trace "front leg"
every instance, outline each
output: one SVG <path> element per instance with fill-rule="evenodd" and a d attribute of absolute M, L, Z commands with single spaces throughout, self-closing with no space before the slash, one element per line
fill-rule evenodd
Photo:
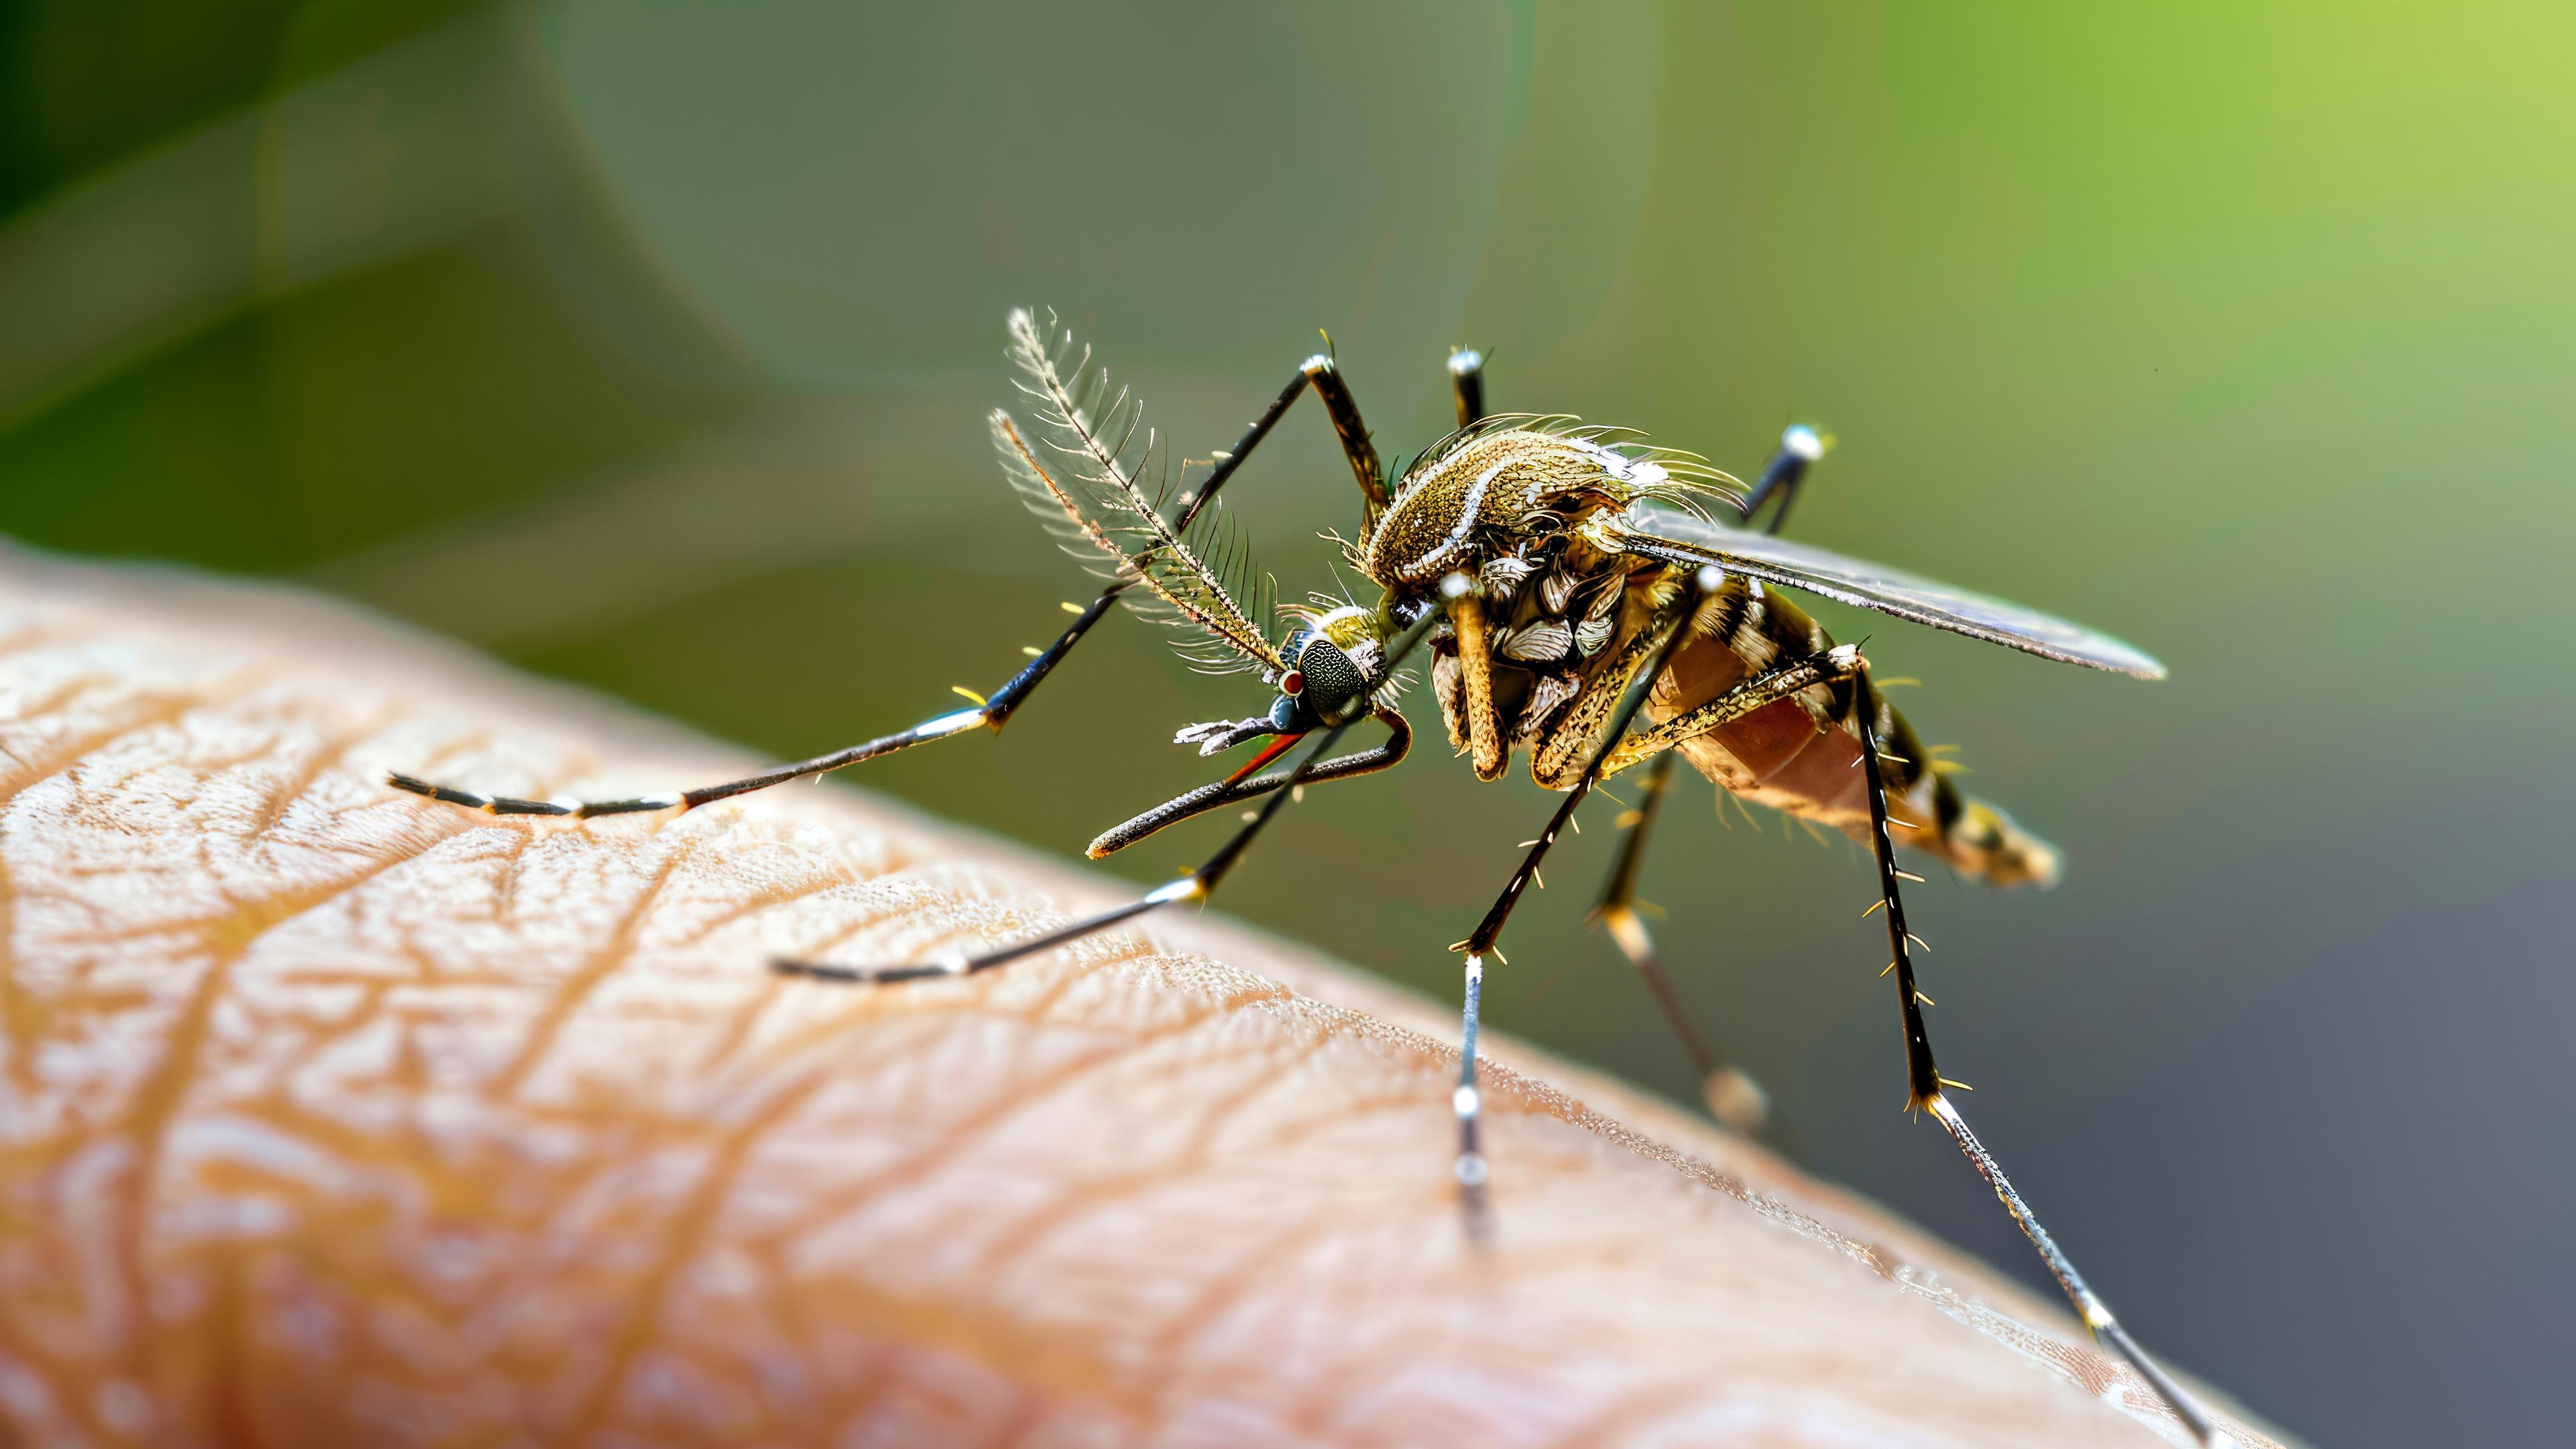
<path fill-rule="evenodd" d="M 1292 784 L 1292 772 L 1280 771 L 1245 778 L 1267 760 L 1256 759 L 1252 766 L 1224 780 L 1212 782 L 1136 816 L 1095 838 L 1086 851 L 1089 858 L 1100 859 L 1183 820 L 1250 800 Z M 1399 764 L 1409 752 L 1412 731 L 1401 713 L 1382 707 L 1372 712 L 1377 721 L 1388 729 L 1388 738 L 1379 746 L 1315 763 L 1293 778 L 1296 785 L 1318 784 L 1379 772 Z"/>
<path fill-rule="evenodd" d="M 924 964 L 857 966 L 779 958 L 770 964 L 777 973 L 816 980 L 852 984 L 881 984 L 952 975 L 967 975 L 994 969 L 1093 934 L 1175 902 L 1202 901 L 1211 896 L 1244 853 L 1356 720 L 1356 714 L 1328 725 L 1317 744 L 1280 781 L 1263 807 L 1212 855 L 1185 876 L 1136 899 L 1034 937 L 977 953 Z M 1425 638 L 1438 614 L 1428 612 L 1387 646 L 1383 662 L 1362 685 L 1362 699 L 1374 697 L 1405 658 Z M 1452 587 L 1462 589 L 1466 581 L 1459 577 Z"/>
<path fill-rule="evenodd" d="M 1480 1146 L 1481 1103 L 1476 1056 L 1485 957 L 1491 953 L 1519 898 L 1538 877 L 1540 864 L 1598 777 L 1603 750 L 1594 752 L 1522 862 L 1470 937 L 1451 948 L 1464 953 L 1460 1077 L 1452 1099 L 1459 1132 L 1454 1170 L 1469 1238 L 1481 1241 L 1491 1232 L 1485 1201 L 1490 1170 Z M 1715 567 L 1703 567 L 1695 573 L 1690 594 L 1640 637 L 1651 636 L 1613 710 L 1608 738 L 1615 740 L 1642 707 L 1653 682 L 1686 637 L 1699 610 L 1719 589 L 1723 576 Z"/>
<path fill-rule="evenodd" d="M 1389 502 L 1383 467 L 1348 386 L 1333 356 L 1319 353 L 1300 365 L 1300 379 L 1314 390 L 1325 409 L 1363 498 L 1363 528 L 1372 527 Z"/>
<path fill-rule="evenodd" d="M 960 689 L 977 707 L 944 714 L 906 730 L 731 781 L 610 800 L 531 799 L 483 794 L 397 772 L 386 778 L 391 787 L 444 803 L 497 815 L 551 816 L 584 819 L 620 814 L 682 810 L 851 766 L 927 742 L 982 730 L 998 731 L 1135 582 L 1131 572 L 1104 587 L 1055 641 L 987 697 Z M 1323 398 L 1373 517 L 1384 502 L 1383 472 L 1348 390 L 1330 357 L 1318 356 L 1302 364 L 1297 375 L 1218 460 L 1204 483 L 1182 499 L 1168 526 L 1174 536 L 1184 535 L 1309 384 Z M 994 415 L 997 437 L 1025 449 L 1006 414 Z M 1029 322 L 1025 314 L 1014 314 L 1015 327 Z"/>
<path fill-rule="evenodd" d="M 1547 789 L 1573 789 L 1596 757 L 1596 742 L 1603 740 L 1603 726 L 1611 720 L 1630 687 L 1641 679 L 1650 684 L 1662 672 L 1658 651 L 1678 609 L 1698 606 L 1676 599 L 1591 671 L 1548 729 L 1531 746 L 1531 774 L 1536 783 Z M 1714 598 L 1726 581 L 1720 576 L 1699 599 Z M 1607 735 L 1607 745 L 1617 745 L 1624 722 Z M 1687 629 L 1673 636 L 1676 649 L 1688 636 Z"/>

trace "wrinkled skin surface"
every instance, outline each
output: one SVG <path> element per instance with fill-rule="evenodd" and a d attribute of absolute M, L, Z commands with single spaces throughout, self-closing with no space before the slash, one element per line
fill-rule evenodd
<path fill-rule="evenodd" d="M 528 793 L 678 785 L 725 774 L 737 759 L 314 603 L 6 556 L 0 593 L 0 1438 L 31 1444 L 1675 1444 L 2136 1445 L 2180 1440 L 2143 1386 L 2087 1348 L 2062 1313 L 1748 1146 L 1504 1040 L 1487 1093 L 1501 1238 L 1482 1262 L 1462 1245 L 1447 1179 L 1451 1051 L 1430 1036 L 1443 1014 L 1210 920 L 1175 918 L 981 978 L 856 991 L 773 978 L 769 954 L 895 956 L 1021 931 L 1107 898 L 1108 888 L 837 790 L 787 789 L 682 817 L 502 823 L 385 790 L 394 767 Z"/>

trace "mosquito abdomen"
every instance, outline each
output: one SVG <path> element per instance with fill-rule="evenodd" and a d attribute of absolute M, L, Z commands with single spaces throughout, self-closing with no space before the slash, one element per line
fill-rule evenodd
<path fill-rule="evenodd" d="M 1901 713 L 1874 693 L 1847 686 L 1812 690 L 1807 697 L 1776 702 L 1678 746 L 1685 759 L 1722 788 L 1750 801 L 1866 839 L 1870 816 L 1853 711 L 1875 702 L 1895 842 L 1935 855 L 1964 874 L 1994 885 L 2054 884 L 2061 864 L 2056 849 L 2019 828 L 1999 808 L 1957 792 Z M 1658 721 L 1686 712 L 1773 665 L 1830 648 L 1833 642 L 1811 617 L 1775 589 L 1731 578 L 1709 632 L 1686 641 L 1648 699 L 1645 712 Z"/>

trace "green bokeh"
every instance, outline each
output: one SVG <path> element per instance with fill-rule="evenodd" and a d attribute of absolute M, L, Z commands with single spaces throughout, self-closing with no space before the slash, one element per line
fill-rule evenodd
<path fill-rule="evenodd" d="M 2545 1333 L 2576 1272 L 2562 1223 L 2576 1178 L 2556 1027 L 2576 1006 L 2557 921 L 2575 888 L 2567 583 L 2576 560 L 2576 87 L 2576 13 L 2557 7 L 1304 6 L 326 5 L 267 4 L 10 7 L 0 202 L 0 529 L 51 545 L 313 581 L 784 756 L 817 751 L 945 709 L 950 683 L 990 687 L 1084 587 L 993 476 L 979 419 L 1008 393 L 998 324 L 1010 305 L 1051 303 L 1104 353 L 1185 453 L 1221 448 L 1327 328 L 1386 451 L 1401 456 L 1442 429 L 1447 345 L 1491 350 L 1493 402 L 1625 422 L 1747 470 L 1790 418 L 1819 419 L 1843 441 L 1798 509 L 1797 534 L 2096 622 L 2164 656 L 2174 679 L 2140 686 L 1838 611 L 1931 739 L 1959 742 L 1975 788 L 2068 851 L 2069 881 L 2048 895 L 1922 888 L 1935 1039 L 2039 1205 L 2144 1337 L 2324 1443 L 2535 1442 L 2576 1414 Z M 1690 1000 L 1778 1100 L 1806 1158 L 2021 1272 L 2026 1254 L 1937 1134 L 1899 1115 L 1900 1058 L 1854 850 L 1713 812 L 1686 791 L 1646 878 Z M 1435 747 L 1375 785 L 1320 791 L 1228 886 L 1226 907 L 1445 998 L 1450 956 L 1551 801 L 1523 780 L 1482 788 Z M 1259 707 L 1241 682 L 1193 677 L 1146 625 L 1106 629 L 1002 738 L 902 754 L 857 782 L 1057 852 L 1203 775 L 1171 729 Z M 1625 968 L 1579 918 L 1606 859 L 1605 810 L 1513 925 L 1488 1001 L 1495 1024 L 1688 1098 L 1688 1074 Z M 1297 413 L 1235 491 L 1288 595 L 1338 586 L 1319 529 L 1353 527 L 1353 493 L 1318 416 Z M 1113 867 L 1150 881 L 1205 848 L 1205 830 L 1143 845 Z"/>

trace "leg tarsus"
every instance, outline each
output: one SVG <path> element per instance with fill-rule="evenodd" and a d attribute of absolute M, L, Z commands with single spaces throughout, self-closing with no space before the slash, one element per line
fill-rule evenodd
<path fill-rule="evenodd" d="M 1925 1105 L 1954 1140 L 2023 1231 L 2077 1311 L 2080 1320 L 2097 1340 L 2108 1340 L 2192 1434 L 2208 1449 L 2222 1449 L 2235 1443 L 2198 1401 L 2137 1344 L 2079 1273 L 1945 1094 L 1936 1094 Z"/>
<path fill-rule="evenodd" d="M 1108 586 L 1052 646 L 974 708 L 938 716 L 910 729 L 810 759 L 781 765 L 746 777 L 688 790 L 601 801 L 562 798 L 544 801 L 485 796 L 395 773 L 388 778 L 393 787 L 446 803 L 499 815 L 532 815 L 588 819 L 611 815 L 691 808 L 854 765 L 921 743 L 982 729 L 1000 730 L 1013 712 L 1106 612 L 1126 586 L 1122 581 Z"/>
<path fill-rule="evenodd" d="M 1124 579 L 1106 585 L 1061 636 L 973 710 L 941 716 L 901 733 L 717 785 L 611 801 L 537 800 L 485 796 L 399 774 L 388 777 L 393 788 L 491 814 L 589 818 L 696 806 L 853 765 L 920 743 L 984 728 L 998 731 L 1130 586 Z M 1170 528 L 1183 535 L 1304 389 L 1312 385 L 1324 401 L 1373 516 L 1386 500 L 1382 469 L 1349 392 L 1329 357 L 1309 360 L 1220 461 L 1203 486 L 1183 500 Z"/>
<path fill-rule="evenodd" d="M 1459 1189 L 1463 1228 L 1470 1242 L 1480 1246 L 1490 1243 L 1493 1234 L 1488 1185 L 1491 1170 L 1482 1149 L 1481 1128 L 1482 1093 L 1478 1084 L 1477 1061 L 1483 969 L 1481 956 L 1470 953 L 1464 962 L 1462 1002 L 1462 1051 L 1458 1084 L 1453 1093 L 1452 1106 L 1458 1123 L 1459 1145 L 1452 1172 Z"/>
<path fill-rule="evenodd" d="M 683 793 L 667 793 L 605 801 L 584 801 L 567 796 L 544 800 L 486 796 L 432 783 L 400 772 L 389 772 L 387 782 L 391 787 L 441 802 L 497 816 L 533 816 L 587 819 L 616 814 L 645 813 L 684 807 L 691 803 Z"/>
<path fill-rule="evenodd" d="M 1659 756 L 1646 782 L 1619 857 L 1593 913 L 1637 971 L 1696 1070 L 1706 1106 L 1716 1121 L 1747 1134 L 1759 1132 L 1769 1117 L 1770 1100 L 1756 1081 L 1740 1069 L 1719 1063 L 1690 1014 L 1663 963 L 1651 932 L 1639 913 L 1633 892 L 1645 845 L 1668 790 L 1676 755 L 1669 751 Z"/>
<path fill-rule="evenodd" d="M 1101 859 L 1181 821 L 1259 797 L 1290 784 L 1290 771 L 1277 771 L 1266 775 L 1212 782 L 1138 815 L 1095 838 L 1087 849 L 1088 858 Z M 1299 784 L 1327 783 L 1390 769 L 1408 755 L 1411 739 L 1410 726 L 1399 713 L 1381 709 L 1373 716 L 1390 730 L 1388 739 L 1377 747 L 1319 762 L 1297 779 Z"/>
<path fill-rule="evenodd" d="M 781 974 L 842 983 L 876 984 L 939 975 L 969 975 L 992 969 L 1085 937 L 1119 923 L 1176 902 L 1203 901 L 1212 895 L 1251 843 L 1275 817 L 1304 780 L 1355 721 L 1346 720 L 1330 727 L 1271 795 L 1260 811 L 1209 857 L 1190 873 L 1136 899 L 1037 936 L 971 955 L 925 964 L 858 967 L 782 959 L 772 960 L 772 969 Z M 1361 698 L 1371 698 L 1426 635 L 1437 615 L 1427 614 L 1390 644 L 1375 676 L 1366 681 Z"/>
<path fill-rule="evenodd" d="M 1482 1097 L 1476 1081 L 1476 1051 L 1484 964 L 1513 908 L 1556 839 L 1597 778 L 1600 761 L 1641 708 L 1652 683 L 1688 631 L 1691 617 L 1718 584 L 1718 570 L 1705 567 L 1695 575 L 1693 592 L 1686 604 L 1667 621 L 1652 664 L 1628 689 L 1611 720 L 1607 735 L 1499 896 L 1469 939 L 1452 948 L 1465 952 L 1460 1079 L 1452 1100 L 1461 1133 L 1455 1167 L 1464 1224 L 1471 1241 L 1483 1241 L 1490 1235 L 1489 1168 L 1480 1139 Z"/>
<path fill-rule="evenodd" d="M 1954 1140 L 2021 1229 L 2088 1328 L 2098 1338 L 2107 1338 L 2202 1444 L 2212 1449 L 2233 1443 L 2199 1403 L 2136 1345 L 2065 1255 L 1947 1096 L 1924 1029 L 1909 947 L 1914 939 L 1906 928 L 1891 836 L 1879 747 L 1880 715 L 1884 707 L 1862 665 L 1855 668 L 1857 695 L 1853 717 L 1859 736 L 1871 816 L 1871 845 L 1879 875 L 1907 1045 L 1910 1108 L 1929 1111 Z"/>

